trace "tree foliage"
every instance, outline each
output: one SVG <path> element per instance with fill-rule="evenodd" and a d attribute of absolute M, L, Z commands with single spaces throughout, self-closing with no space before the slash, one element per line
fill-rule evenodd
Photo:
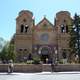
<path fill-rule="evenodd" d="M 14 61 L 15 61 L 15 56 L 14 49 L 14 45 L 9 43 L 7 43 L 3 48 L 0 54 L 0 57 L 3 62 L 6 61 L 6 62 L 11 59 Z"/>
<path fill-rule="evenodd" d="M 75 53 L 76 51 L 75 45 L 76 41 L 76 31 L 75 33 L 74 28 L 71 28 L 70 33 L 70 38 L 69 43 L 70 51 L 71 53 Z"/>
<path fill-rule="evenodd" d="M 75 14 L 73 22 L 73 26 L 70 31 L 70 41 L 69 42 L 70 52 L 73 56 L 73 53 L 76 57 L 76 55 L 80 56 L 80 17 L 76 14 Z"/>

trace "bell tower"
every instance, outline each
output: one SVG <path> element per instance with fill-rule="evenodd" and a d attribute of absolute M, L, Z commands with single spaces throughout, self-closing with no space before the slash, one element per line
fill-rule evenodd
<path fill-rule="evenodd" d="M 28 58 L 28 56 L 32 54 L 32 33 L 33 21 L 32 16 L 33 18 L 33 13 L 27 10 L 21 10 L 23 11 L 19 12 L 19 14 L 17 18 L 16 19 L 16 34 L 15 38 L 16 36 L 15 41 L 15 49 L 17 56 L 18 61 L 23 61 L 23 60 Z"/>
<path fill-rule="evenodd" d="M 59 58 L 64 58 L 63 54 L 65 50 L 66 56 L 66 58 L 69 54 L 69 39 L 70 37 L 69 32 L 71 27 L 72 21 L 72 19 L 70 13 L 67 11 L 61 11 L 56 14 L 55 22 L 55 26 L 57 34 L 57 44 L 58 48 Z"/>
<path fill-rule="evenodd" d="M 33 20 L 32 19 L 33 15 L 32 12 L 31 12 L 27 10 L 21 10 L 23 11 L 19 12 L 19 15 L 16 19 L 16 34 L 32 34 L 31 27 L 33 26 L 32 23 L 33 25 Z"/>

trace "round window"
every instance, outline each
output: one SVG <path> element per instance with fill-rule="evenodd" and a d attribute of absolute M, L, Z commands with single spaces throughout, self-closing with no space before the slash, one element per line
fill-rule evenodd
<path fill-rule="evenodd" d="M 46 33 L 41 35 L 41 40 L 46 41 L 48 41 L 49 35 Z"/>

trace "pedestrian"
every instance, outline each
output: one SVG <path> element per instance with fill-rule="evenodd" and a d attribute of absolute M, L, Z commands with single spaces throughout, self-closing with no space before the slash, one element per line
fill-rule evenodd
<path fill-rule="evenodd" d="M 48 58 L 46 58 L 46 64 L 48 64 Z"/>
<path fill-rule="evenodd" d="M 55 68 L 55 67 L 54 63 L 51 63 L 51 68 L 53 73 Z"/>
<path fill-rule="evenodd" d="M 13 72 L 14 64 L 13 66 L 13 61 L 11 60 L 9 60 L 8 69 L 8 73 L 12 73 Z"/>

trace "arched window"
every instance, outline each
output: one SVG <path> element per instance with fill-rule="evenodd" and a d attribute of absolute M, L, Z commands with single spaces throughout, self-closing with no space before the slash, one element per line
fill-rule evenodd
<path fill-rule="evenodd" d="M 25 26 L 25 32 L 29 31 L 28 30 L 28 27 L 30 26 L 26 25 Z"/>
<path fill-rule="evenodd" d="M 24 25 L 22 23 L 21 28 L 21 33 L 24 32 Z"/>
<path fill-rule="evenodd" d="M 65 32 L 65 28 L 64 25 L 61 25 L 61 31 L 62 33 Z"/>
<path fill-rule="evenodd" d="M 68 33 L 68 26 L 66 24 L 66 33 Z"/>
<path fill-rule="evenodd" d="M 19 51 L 22 51 L 24 49 L 19 49 Z"/>

